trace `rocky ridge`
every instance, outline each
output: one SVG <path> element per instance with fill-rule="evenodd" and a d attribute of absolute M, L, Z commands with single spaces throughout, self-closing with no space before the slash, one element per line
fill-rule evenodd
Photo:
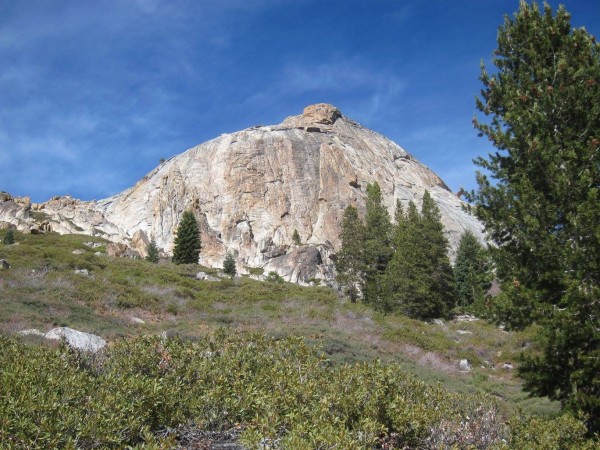
<path fill-rule="evenodd" d="M 439 177 L 391 140 L 352 121 L 330 104 L 309 105 L 301 115 L 289 117 L 278 125 L 252 127 L 241 131 L 222 135 L 163 162 L 131 188 L 106 199 L 88 202 L 68 197 L 55 197 L 44 203 L 32 204 L 28 198 L 14 198 L 7 194 L 0 195 L 0 227 L 15 227 L 22 231 L 40 232 L 79 233 L 100 236 L 115 242 L 113 254 L 136 255 L 129 248 L 144 256 L 148 240 L 153 238 L 164 254 L 172 254 L 174 235 L 183 211 L 191 208 L 200 223 L 203 247 L 200 263 L 209 266 L 221 266 L 226 251 L 231 251 L 236 258 L 239 272 L 244 274 L 248 268 L 262 268 L 265 274 L 273 270 L 289 281 L 306 284 L 319 279 L 332 280 L 333 266 L 330 257 L 340 245 L 338 237 L 344 209 L 351 203 L 364 213 L 366 185 L 377 181 L 381 187 L 385 205 L 392 214 L 397 198 L 405 204 L 412 200 L 419 204 L 426 188 L 439 206 L 453 257 L 462 232 L 470 230 L 483 239 L 481 223 L 462 209 L 463 202 L 453 194 Z M 293 244 L 294 229 L 298 231 L 302 245 Z"/>

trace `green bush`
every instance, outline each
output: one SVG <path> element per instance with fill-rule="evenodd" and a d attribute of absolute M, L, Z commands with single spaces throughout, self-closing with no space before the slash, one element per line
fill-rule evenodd
<path fill-rule="evenodd" d="M 11 245 L 15 243 L 14 232 L 13 230 L 9 228 L 5 235 L 3 239 L 3 243 L 6 245 Z"/>
<path fill-rule="evenodd" d="M 191 424 L 202 430 L 223 430 L 242 425 L 241 440 L 250 448 L 274 447 L 287 449 L 340 448 L 369 449 L 378 446 L 386 448 L 492 448 L 506 448 L 504 442 L 512 448 L 585 448 L 583 423 L 573 418 L 559 418 L 549 422 L 520 420 L 513 423 L 511 433 L 499 418 L 495 404 L 488 398 L 466 398 L 418 381 L 395 366 L 378 363 L 330 366 L 323 356 L 299 338 L 275 339 L 256 334 L 230 334 L 220 331 L 196 342 L 148 337 L 117 341 L 107 348 L 104 354 L 92 355 L 79 353 L 64 346 L 53 348 L 27 345 L 0 335 L 0 386 L 10 386 L 0 397 L 0 447 L 5 448 L 120 448 L 151 443 L 157 448 L 167 442 L 155 437 Z M 530 442 L 540 443 L 538 447 L 528 446 Z"/>
<path fill-rule="evenodd" d="M 577 450 L 596 449 L 600 448 L 599 442 L 586 439 L 586 434 L 587 430 L 584 423 L 571 415 L 567 413 L 555 418 L 523 417 L 518 417 L 510 421 L 511 433 L 506 448 L 515 449 L 542 450 Z"/>
<path fill-rule="evenodd" d="M 264 281 L 268 282 L 277 283 L 284 283 L 284 279 L 276 272 L 271 270 L 265 278 Z"/>

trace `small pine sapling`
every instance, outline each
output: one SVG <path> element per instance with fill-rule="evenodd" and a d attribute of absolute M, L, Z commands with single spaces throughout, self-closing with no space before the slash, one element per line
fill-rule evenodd
<path fill-rule="evenodd" d="M 145 259 L 150 262 L 155 263 L 155 264 L 159 262 L 159 252 L 155 242 L 153 238 L 150 243 L 146 246 L 147 255 Z"/>
<path fill-rule="evenodd" d="M 11 245 L 15 243 L 15 241 L 13 229 L 8 229 L 8 230 L 4 237 L 3 242 L 6 245 Z"/>
<path fill-rule="evenodd" d="M 227 253 L 224 260 L 223 267 L 223 272 L 227 275 L 229 275 L 233 279 L 237 272 L 236 267 L 236 263 L 232 253 L 231 252 L 227 252 Z"/>
<path fill-rule="evenodd" d="M 293 239 L 294 244 L 299 245 L 301 245 L 301 239 L 299 233 L 297 229 L 295 229 L 292 236 L 292 241 Z"/>

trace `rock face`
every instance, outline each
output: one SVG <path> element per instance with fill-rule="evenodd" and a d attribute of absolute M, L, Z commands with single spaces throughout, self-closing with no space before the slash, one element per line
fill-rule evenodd
<path fill-rule="evenodd" d="M 441 179 L 395 143 L 347 118 L 335 107 L 325 104 L 308 106 L 301 115 L 289 117 L 279 125 L 255 127 L 229 134 L 224 134 L 164 162 L 131 188 L 115 196 L 95 202 L 83 202 L 67 197 L 56 197 L 44 204 L 19 207 L 13 198 L 0 202 L 0 219 L 23 229 L 34 225 L 30 219 L 35 214 L 51 231 L 99 235 L 134 248 L 140 253 L 145 242 L 153 238 L 162 251 L 172 254 L 174 235 L 183 211 L 191 208 L 200 223 L 203 244 L 200 263 L 220 268 L 227 250 L 236 255 L 238 270 L 243 274 L 246 267 L 263 267 L 266 272 L 274 270 L 288 280 L 303 283 L 313 279 L 331 279 L 333 266 L 329 256 L 339 248 L 339 232 L 344 209 L 352 203 L 364 214 L 366 185 L 377 181 L 381 187 L 384 202 L 392 215 L 397 198 L 405 204 L 413 199 L 419 206 L 425 189 L 429 191 L 440 209 L 447 236 L 451 244 L 453 257 L 462 232 L 470 230 L 482 238 L 480 222 L 462 210 L 462 202 L 446 186 Z M 303 246 L 295 246 L 292 237 L 295 228 L 299 232 Z"/>

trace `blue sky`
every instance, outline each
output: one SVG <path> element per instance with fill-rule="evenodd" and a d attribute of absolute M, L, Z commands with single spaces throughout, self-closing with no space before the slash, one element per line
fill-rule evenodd
<path fill-rule="evenodd" d="M 259 124 L 273 124 L 300 113 L 306 105 L 321 102 L 333 103 L 347 116 L 391 138 L 442 177 L 452 189 L 475 187 L 473 158 L 490 150 L 485 139 L 478 138 L 471 122 L 475 109 L 474 99 L 479 91 L 479 60 L 489 61 L 496 44 L 497 30 L 505 14 L 512 14 L 518 8 L 518 0 L 171 0 L 0 0 L 0 190 L 42 201 L 54 195 L 68 194 L 87 200 L 108 197 L 132 185 L 158 164 L 160 158 L 167 158 L 214 137 Z M 600 3 L 590 0 L 565 1 L 574 26 L 585 26 L 591 33 L 600 36 Z"/>

